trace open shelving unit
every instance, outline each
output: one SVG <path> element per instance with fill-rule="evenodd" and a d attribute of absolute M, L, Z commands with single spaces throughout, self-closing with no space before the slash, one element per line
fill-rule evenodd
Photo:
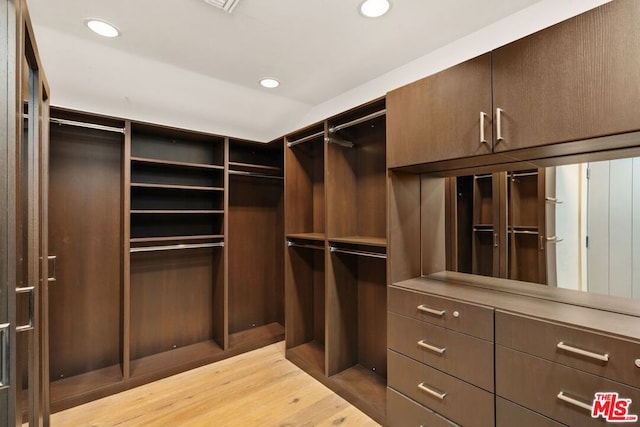
<path fill-rule="evenodd" d="M 230 349 L 241 348 L 257 343 L 268 344 L 284 338 L 284 286 L 281 245 L 284 232 L 283 213 L 283 155 L 282 140 L 266 144 L 257 144 L 231 138 L 228 142 L 228 175 L 227 238 L 228 276 L 228 345 Z"/>
<path fill-rule="evenodd" d="M 224 255 L 225 185 L 224 180 L 225 138 L 133 123 L 131 130 L 130 156 L 130 323 L 129 338 L 130 376 L 132 380 L 152 378 L 159 372 L 174 372 L 209 361 L 224 350 L 225 337 L 224 326 Z"/>
<path fill-rule="evenodd" d="M 384 100 L 379 100 L 286 136 L 285 154 L 285 224 L 285 279 L 287 308 L 286 335 L 287 358 L 384 425 L 386 415 L 386 248 L 387 244 L 386 195 L 386 134 Z"/>

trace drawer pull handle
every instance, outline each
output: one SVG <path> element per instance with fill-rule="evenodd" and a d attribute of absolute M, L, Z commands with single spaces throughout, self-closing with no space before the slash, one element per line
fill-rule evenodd
<path fill-rule="evenodd" d="M 592 411 L 592 405 L 573 398 L 566 395 L 562 391 L 558 393 L 557 398 L 560 400 L 575 406 L 586 410 L 590 412 Z"/>
<path fill-rule="evenodd" d="M 581 349 L 568 345 L 563 342 L 560 342 L 557 344 L 557 348 L 573 353 L 592 358 L 600 361 L 609 362 L 609 354 L 601 354 Z"/>
<path fill-rule="evenodd" d="M 446 312 L 445 310 L 436 310 L 428 307 L 423 304 L 417 307 L 417 309 L 423 312 L 424 312 L 442 317 Z"/>
<path fill-rule="evenodd" d="M 487 141 L 487 140 L 485 136 L 485 119 L 487 115 L 486 113 L 481 111 L 480 114 L 480 142 L 486 145 Z"/>
<path fill-rule="evenodd" d="M 419 340 L 417 344 L 421 347 L 430 350 L 439 354 L 443 354 L 446 350 L 446 347 L 442 348 L 437 347 L 429 344 L 424 341 L 425 340 Z"/>
<path fill-rule="evenodd" d="M 435 397 L 440 400 L 444 400 L 447 394 L 448 393 L 444 392 L 441 393 L 430 388 L 424 385 L 424 383 L 421 383 L 417 385 L 419 389 Z"/>

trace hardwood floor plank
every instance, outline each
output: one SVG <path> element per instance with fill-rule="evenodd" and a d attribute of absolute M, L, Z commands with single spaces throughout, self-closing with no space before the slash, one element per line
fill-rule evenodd
<path fill-rule="evenodd" d="M 373 420 L 305 373 L 285 358 L 284 341 L 263 348 L 154 382 L 146 385 L 63 411 L 52 415 L 51 422 L 52 426 L 98 427 L 131 426 L 240 426 L 244 427 L 259 426 L 289 427 L 294 426 L 378 426 Z"/>

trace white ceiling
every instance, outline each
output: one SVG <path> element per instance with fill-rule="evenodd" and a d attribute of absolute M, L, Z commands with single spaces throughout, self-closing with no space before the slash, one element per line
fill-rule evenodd
<path fill-rule="evenodd" d="M 389 14 L 379 19 L 366 19 L 358 13 L 359 0 L 240 0 L 232 15 L 208 5 L 202 0 L 28 0 L 37 41 L 51 88 L 52 104 L 123 117 L 266 141 L 302 126 L 383 94 L 389 89 L 493 48 L 492 43 L 506 42 L 602 3 L 606 0 L 416 0 L 393 0 Z M 104 39 L 92 33 L 82 24 L 89 17 L 104 19 L 116 25 L 123 33 L 117 39 Z M 265 76 L 279 78 L 281 86 L 271 91 L 259 87 L 258 80 Z"/>

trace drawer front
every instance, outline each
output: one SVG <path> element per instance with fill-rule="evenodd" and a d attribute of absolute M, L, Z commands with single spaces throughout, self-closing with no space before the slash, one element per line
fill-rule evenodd
<path fill-rule="evenodd" d="M 493 342 L 493 309 L 482 306 L 460 302 L 453 300 L 391 287 L 389 289 L 388 310 L 392 312 L 477 337 Z"/>
<path fill-rule="evenodd" d="M 500 397 L 496 397 L 496 427 L 511 427 L 515 426 L 522 427 L 561 427 L 565 425 L 523 407 Z"/>
<path fill-rule="evenodd" d="M 496 311 L 496 343 L 511 348 L 565 365 L 569 366 L 636 387 L 640 387 L 640 343 L 620 339 L 583 330 L 514 314 Z M 608 361 L 601 360 L 606 354 Z"/>
<path fill-rule="evenodd" d="M 388 350 L 388 386 L 453 421 L 462 425 L 485 426 L 494 426 L 494 398 L 493 394 L 444 373 L 393 351 Z"/>
<path fill-rule="evenodd" d="M 590 409 L 580 406 L 580 403 L 590 408 L 596 392 L 617 392 L 621 398 L 633 400 L 628 410 L 630 414 L 640 414 L 640 389 L 635 388 L 584 372 L 556 363 L 497 345 L 496 346 L 496 394 L 567 425 L 578 426 L 603 426 L 603 418 L 592 419 Z"/>
<path fill-rule="evenodd" d="M 437 414 L 394 390 L 387 387 L 387 425 L 390 427 L 420 427 L 424 426 L 435 427 L 454 427 L 458 425 Z"/>
<path fill-rule="evenodd" d="M 423 322 L 393 313 L 388 313 L 388 334 L 387 343 L 390 348 L 400 353 L 471 383 L 484 389 L 493 392 L 494 388 L 494 354 L 493 343 L 440 327 L 430 323 Z"/>

